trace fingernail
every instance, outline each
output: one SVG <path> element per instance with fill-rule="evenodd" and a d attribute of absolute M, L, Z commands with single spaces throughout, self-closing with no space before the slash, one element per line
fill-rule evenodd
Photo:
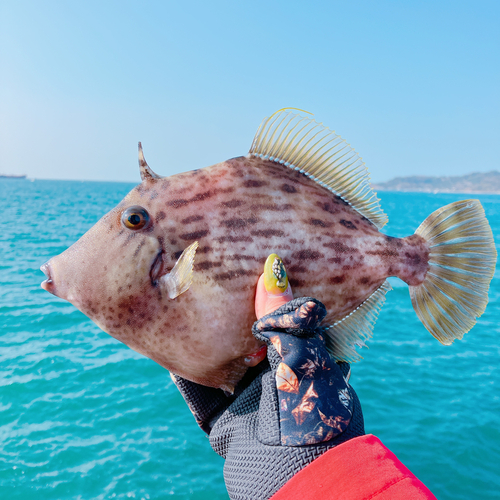
<path fill-rule="evenodd" d="M 264 284 L 267 292 L 276 295 L 284 293 L 287 289 L 288 285 L 288 276 L 282 260 L 277 254 L 273 253 L 266 260 L 264 268 Z"/>
<path fill-rule="evenodd" d="M 247 366 L 251 367 L 255 366 L 263 360 L 267 355 L 267 345 L 262 345 L 259 350 L 252 354 L 248 355 L 244 358 L 244 362 Z"/>

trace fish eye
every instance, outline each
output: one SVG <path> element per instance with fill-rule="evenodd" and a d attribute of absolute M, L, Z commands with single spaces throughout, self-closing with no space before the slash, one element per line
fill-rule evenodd
<path fill-rule="evenodd" d="M 148 212 L 143 208 L 139 206 L 131 206 L 124 211 L 121 218 L 122 223 L 125 227 L 129 229 L 136 230 L 141 229 L 146 226 L 150 219 Z"/>

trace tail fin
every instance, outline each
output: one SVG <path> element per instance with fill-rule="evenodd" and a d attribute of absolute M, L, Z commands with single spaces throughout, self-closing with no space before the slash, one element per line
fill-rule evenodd
<path fill-rule="evenodd" d="M 479 200 L 464 200 L 442 207 L 430 215 L 419 227 L 416 232 L 426 240 L 430 247 L 429 263 L 430 267 L 423 283 L 418 286 L 410 286 L 410 294 L 415 311 L 427 330 L 443 344 L 450 345 L 456 338 L 461 339 L 475 324 L 477 319 L 485 310 L 488 300 L 489 285 L 494 273 L 497 255 L 491 230 Z"/>

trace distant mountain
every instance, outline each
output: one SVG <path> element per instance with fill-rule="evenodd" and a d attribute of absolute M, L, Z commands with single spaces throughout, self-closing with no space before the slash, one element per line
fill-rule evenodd
<path fill-rule="evenodd" d="M 485 193 L 500 194 L 500 172 L 495 171 L 484 173 L 474 173 L 462 176 L 438 177 L 417 176 L 405 177 L 397 177 L 385 183 L 373 184 L 374 190 L 387 191 L 404 191 L 441 193 Z"/>

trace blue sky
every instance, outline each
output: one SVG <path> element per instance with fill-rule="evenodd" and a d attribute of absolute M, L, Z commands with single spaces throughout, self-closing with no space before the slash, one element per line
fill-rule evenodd
<path fill-rule="evenodd" d="M 500 1 L 353 1 L 349 2 L 245 1 L 49 1 L 0 0 L 0 173 L 23 173 L 39 178 L 140 181 L 137 164 L 137 141 L 142 140 L 149 165 L 162 175 L 203 167 L 247 152 L 260 120 L 282 107 L 298 107 L 311 112 L 355 147 L 366 163 L 375 182 L 403 175 L 455 175 L 499 169 L 500 103 Z"/>

